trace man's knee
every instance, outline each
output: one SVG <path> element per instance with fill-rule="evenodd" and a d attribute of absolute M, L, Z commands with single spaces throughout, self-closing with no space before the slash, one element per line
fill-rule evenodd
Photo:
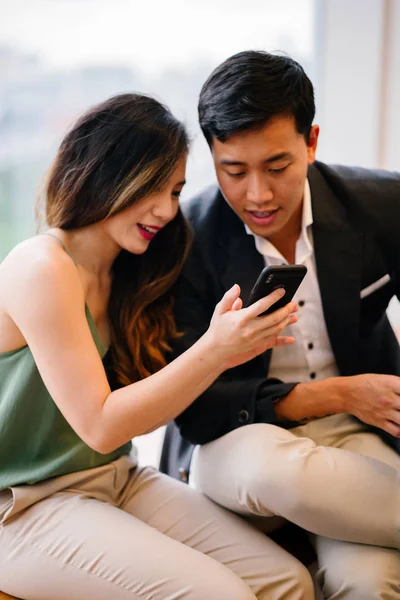
<path fill-rule="evenodd" d="M 290 432 L 272 425 L 263 424 L 249 425 L 252 430 L 246 443 L 241 446 L 246 463 L 240 471 L 240 480 L 237 487 L 241 502 L 254 513 L 267 516 L 269 511 L 273 514 L 288 514 L 297 513 L 299 509 L 310 502 L 310 493 L 304 475 L 304 464 L 308 457 L 317 447 L 311 439 L 303 438 L 296 439 Z"/>
<path fill-rule="evenodd" d="M 335 598 L 346 600 L 397 600 L 400 596 L 400 555 L 398 551 L 379 547 L 375 548 L 365 546 L 366 552 L 357 553 L 352 557 L 346 552 L 339 564 L 326 566 L 321 569 L 319 575 L 320 584 L 326 599 Z"/>

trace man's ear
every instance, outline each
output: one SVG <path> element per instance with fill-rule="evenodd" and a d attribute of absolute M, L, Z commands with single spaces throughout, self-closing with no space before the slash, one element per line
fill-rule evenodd
<path fill-rule="evenodd" d="M 308 164 L 312 164 L 315 160 L 316 152 L 317 148 L 320 129 L 319 125 L 313 125 L 310 130 L 309 141 L 307 145 Z"/>

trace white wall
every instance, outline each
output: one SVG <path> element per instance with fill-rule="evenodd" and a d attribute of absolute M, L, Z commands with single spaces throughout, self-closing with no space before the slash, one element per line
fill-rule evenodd
<path fill-rule="evenodd" d="M 321 126 L 321 131 L 318 158 L 327 162 L 361 166 L 369 168 L 383 168 L 400 171 L 400 0 L 316 0 L 316 95 L 317 111 L 316 120 Z M 389 315 L 393 324 L 400 333 L 400 304 L 395 300 L 390 304 Z"/>
<path fill-rule="evenodd" d="M 385 0 L 317 0 L 316 38 L 317 72 L 316 97 L 317 103 L 317 120 L 321 126 L 319 157 L 327 162 L 347 164 L 355 164 L 367 167 L 376 167 L 379 126 L 383 7 Z"/>
<path fill-rule="evenodd" d="M 390 17 L 388 75 L 387 114 L 387 130 L 385 152 L 384 158 L 387 168 L 395 170 L 400 170 L 400 0 L 391 0 L 390 7 Z"/>

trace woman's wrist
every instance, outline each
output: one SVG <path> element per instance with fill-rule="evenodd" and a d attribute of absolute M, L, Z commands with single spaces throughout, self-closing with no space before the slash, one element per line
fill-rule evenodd
<path fill-rule="evenodd" d="M 219 374 L 223 373 L 226 369 L 226 362 L 229 357 L 227 354 L 226 350 L 224 351 L 222 346 L 217 341 L 210 330 L 207 330 L 197 342 L 202 359 L 207 361 L 209 364 L 210 371 L 215 371 Z"/>

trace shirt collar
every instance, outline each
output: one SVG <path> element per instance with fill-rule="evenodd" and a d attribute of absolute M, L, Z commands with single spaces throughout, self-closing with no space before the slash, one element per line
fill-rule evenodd
<path fill-rule="evenodd" d="M 311 191 L 308 179 L 306 179 L 305 184 L 303 200 L 302 228 L 303 231 L 306 231 L 307 227 L 311 226 L 313 223 L 313 218 L 311 198 Z"/>

